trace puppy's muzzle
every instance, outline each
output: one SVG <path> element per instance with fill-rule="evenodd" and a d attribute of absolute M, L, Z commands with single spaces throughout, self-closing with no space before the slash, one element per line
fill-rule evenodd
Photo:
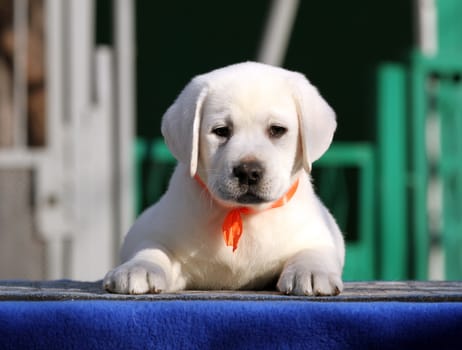
<path fill-rule="evenodd" d="M 246 162 L 242 162 L 233 168 L 233 174 L 238 180 L 240 185 L 249 186 L 253 186 L 258 185 L 264 174 L 264 168 L 259 162 L 255 161 L 248 161 Z"/>
<path fill-rule="evenodd" d="M 261 195 L 261 184 L 262 184 L 265 171 L 263 166 L 260 162 L 253 160 L 249 161 L 242 161 L 232 168 L 232 175 L 234 179 L 234 183 L 238 186 L 235 189 L 236 196 L 233 196 L 237 202 L 244 204 L 258 204 L 266 201 Z"/>

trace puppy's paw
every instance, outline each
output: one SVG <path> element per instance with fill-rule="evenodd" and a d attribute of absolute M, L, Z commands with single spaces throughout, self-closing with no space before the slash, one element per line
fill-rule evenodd
<path fill-rule="evenodd" d="M 338 295 L 343 289 L 343 285 L 341 277 L 341 272 L 334 272 L 338 269 L 333 268 L 326 260 L 314 255 L 303 253 L 295 257 L 290 261 L 286 265 L 280 276 L 277 286 L 279 291 L 286 294 L 314 296 L 325 296 Z"/>
<path fill-rule="evenodd" d="M 312 296 L 310 295 L 321 296 L 325 296 L 338 295 L 343 289 L 343 284 L 340 277 L 336 274 L 328 274 L 321 271 L 311 271 L 307 269 L 289 271 L 283 271 L 279 279 L 277 286 L 279 291 L 286 294 Z"/>
<path fill-rule="evenodd" d="M 124 294 L 135 294 L 160 293 L 168 288 L 167 280 L 165 271 L 159 266 L 157 264 L 143 260 L 139 260 L 137 261 L 129 261 L 108 272 L 103 281 L 103 287 L 110 292 Z"/>

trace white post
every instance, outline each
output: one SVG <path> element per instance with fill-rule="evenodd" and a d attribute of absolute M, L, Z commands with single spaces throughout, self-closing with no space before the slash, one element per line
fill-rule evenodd
<path fill-rule="evenodd" d="M 116 188 L 118 208 L 116 208 L 116 216 L 119 220 L 117 227 L 117 251 L 123 237 L 133 222 L 134 216 L 134 193 L 133 189 L 134 185 L 134 170 L 133 153 L 135 129 L 135 111 L 134 98 L 135 94 L 134 65 L 135 41 L 134 24 L 135 20 L 134 3 L 132 0 L 115 0 L 114 5 L 115 62 L 116 82 L 116 112 L 117 124 L 116 137 L 117 141 L 116 148 L 116 173 L 118 177 L 116 181 Z"/>
<path fill-rule="evenodd" d="M 74 186 L 81 196 L 79 204 L 80 219 L 76 224 L 76 231 L 72 238 L 73 259 L 73 278 L 91 280 L 100 279 L 112 267 L 113 261 L 114 220 L 113 209 L 113 143 L 113 103 L 112 52 L 108 47 L 99 47 L 93 56 L 94 76 L 94 99 L 92 107 L 88 109 L 88 114 L 82 115 L 82 121 L 80 138 L 73 147 L 78 148 L 79 176 Z"/>
<path fill-rule="evenodd" d="M 417 31 L 416 29 L 418 47 L 423 55 L 432 56 L 436 55 L 438 48 L 437 18 L 437 12 L 435 0 L 416 0 L 416 15 Z"/>
<path fill-rule="evenodd" d="M 35 157 L 36 184 L 35 188 L 37 229 L 46 242 L 46 278 L 51 279 L 62 278 L 64 273 L 63 239 L 70 231 L 69 223 L 66 219 L 65 210 L 67 200 L 66 196 L 67 192 L 64 188 L 63 167 L 63 114 L 64 110 L 63 105 L 64 96 L 63 81 L 63 16 L 62 0 L 47 0 L 44 5 L 45 15 L 45 49 L 47 80 L 47 139 L 46 146 L 40 158 Z"/>
<path fill-rule="evenodd" d="M 282 65 L 284 60 L 287 49 L 290 39 L 291 32 L 294 24 L 299 3 L 299 0 L 273 0 L 269 15 L 267 20 L 265 29 L 257 60 L 263 63 L 278 66 Z"/>
<path fill-rule="evenodd" d="M 111 166 L 110 136 L 111 132 L 111 126 L 108 120 L 107 112 L 102 114 L 95 98 L 102 83 L 106 88 L 109 83 L 101 81 L 103 74 L 105 79 L 109 79 L 107 75 L 108 67 L 98 67 L 95 72 L 94 37 L 94 0 L 69 0 L 68 5 L 69 38 L 68 71 L 69 93 L 69 107 L 71 131 L 69 141 L 70 158 L 71 164 L 64 169 L 67 171 L 66 178 L 70 179 L 72 187 L 72 228 L 70 266 L 70 278 L 92 280 L 102 278 L 111 265 L 111 249 L 112 241 L 110 237 L 111 231 L 110 225 L 107 221 L 109 213 L 107 207 L 111 202 L 108 198 L 112 189 L 112 180 L 107 171 Z M 98 57 L 98 63 L 109 64 L 107 54 L 104 58 Z"/>
<path fill-rule="evenodd" d="M 27 71 L 28 39 L 28 0 L 15 0 L 13 3 L 14 7 L 13 10 L 14 16 L 13 20 L 14 34 L 13 80 L 14 84 L 13 93 L 14 119 L 13 117 L 14 127 L 14 135 L 13 139 L 14 145 L 18 148 L 23 148 L 26 146 L 27 116 Z"/>

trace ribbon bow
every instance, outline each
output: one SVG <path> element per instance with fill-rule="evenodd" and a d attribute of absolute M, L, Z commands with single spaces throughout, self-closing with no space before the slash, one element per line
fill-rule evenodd
<path fill-rule="evenodd" d="M 246 215 L 258 213 L 258 211 L 251 208 L 245 207 L 236 207 L 238 208 L 231 209 L 227 215 L 226 215 L 222 225 L 222 231 L 224 240 L 227 246 L 233 246 L 233 252 L 237 249 L 238 243 L 243 232 L 243 228 L 242 215 Z M 264 210 L 267 210 L 277 208 L 282 206 L 286 204 L 292 198 L 296 191 L 299 183 L 299 179 L 297 179 L 285 195 L 275 202 L 268 208 Z M 196 175 L 195 178 L 198 183 L 205 189 L 208 189 L 198 175 Z"/>

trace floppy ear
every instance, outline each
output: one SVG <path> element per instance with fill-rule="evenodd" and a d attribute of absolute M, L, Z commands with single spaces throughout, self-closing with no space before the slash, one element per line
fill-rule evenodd
<path fill-rule="evenodd" d="M 333 110 L 321 96 L 315 87 L 308 81 L 304 75 L 293 72 L 290 78 L 290 82 L 296 105 L 299 122 L 300 135 L 303 153 L 303 164 L 305 171 L 310 172 L 312 163 L 318 159 L 326 152 L 332 141 L 334 132 L 336 128 L 336 116 Z"/>
<path fill-rule="evenodd" d="M 206 85 L 202 80 L 195 78 L 187 85 L 163 116 L 161 131 L 168 147 L 177 160 L 189 166 L 190 174 L 192 178 L 196 173 L 197 169 L 199 146 L 199 136 L 202 106 L 207 94 L 208 89 Z"/>

